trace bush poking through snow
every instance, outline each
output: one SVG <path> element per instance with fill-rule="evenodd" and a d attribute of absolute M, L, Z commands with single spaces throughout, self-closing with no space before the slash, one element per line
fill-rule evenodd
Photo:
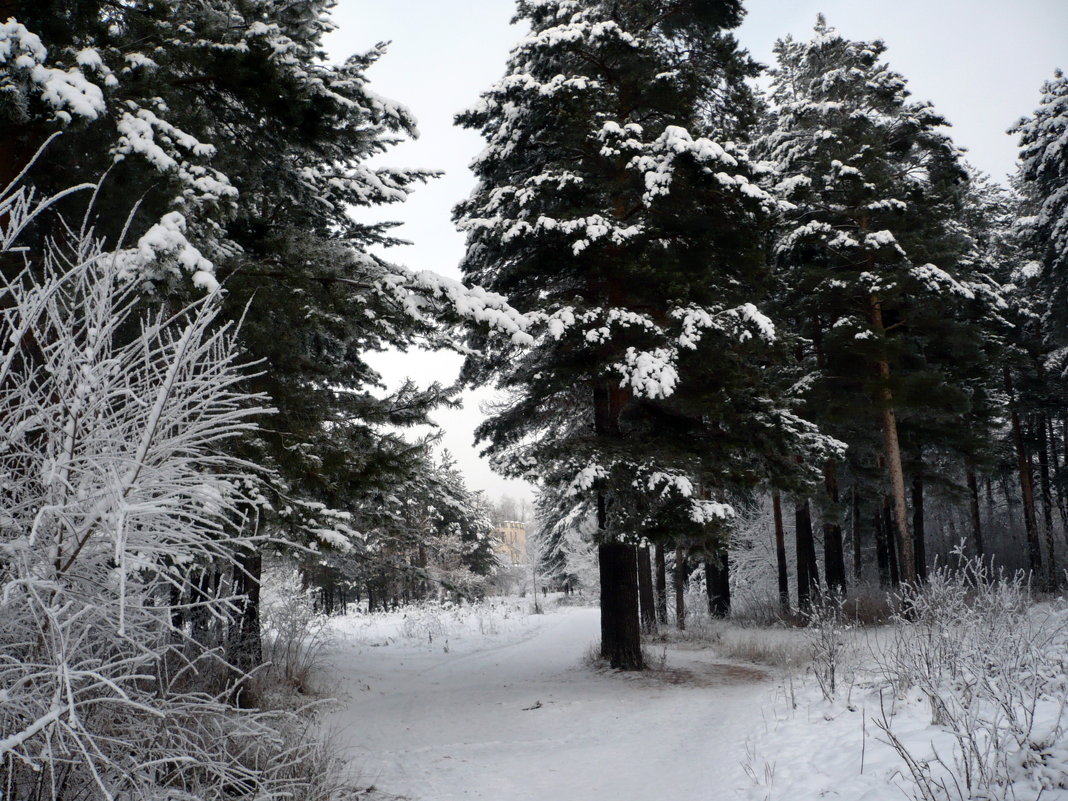
<path fill-rule="evenodd" d="M 825 700 L 835 700 L 844 680 L 848 680 L 851 685 L 855 653 L 854 641 L 850 633 L 852 626 L 848 623 L 845 613 L 845 598 L 830 591 L 818 596 L 805 614 L 806 625 L 804 633 L 811 657 L 811 669 Z"/>
<path fill-rule="evenodd" d="M 905 763 L 914 783 L 913 798 L 919 801 L 1012 801 L 1037 798 L 1052 790 L 1068 790 L 1068 610 L 1032 606 L 1028 583 L 1022 574 L 1009 576 L 994 572 L 981 560 L 963 560 L 959 567 L 935 569 L 925 586 L 904 589 L 900 602 L 909 615 L 897 618 L 894 635 L 878 664 L 891 692 L 900 697 L 917 690 L 927 699 L 937 733 L 923 749 L 895 729 L 894 703 L 886 698 L 876 724 Z"/>
<path fill-rule="evenodd" d="M 334 630 L 341 634 L 346 633 L 358 641 L 373 646 L 400 644 L 421 649 L 442 649 L 449 643 L 498 636 L 509 631 L 529 627 L 532 623 L 530 615 L 523 611 L 527 607 L 515 597 L 485 599 L 461 604 L 450 602 L 427 601 L 408 604 L 395 611 L 378 611 L 368 614 L 358 614 L 334 621 Z"/>
<path fill-rule="evenodd" d="M 322 675 L 325 664 L 325 650 L 331 645 L 332 639 L 327 616 L 315 610 L 314 589 L 302 589 L 300 577 L 297 570 L 290 564 L 279 564 L 265 571 L 263 583 L 263 599 L 261 609 L 264 666 L 255 677 L 261 694 L 290 692 L 303 696 L 313 696 L 319 694 L 316 682 Z"/>

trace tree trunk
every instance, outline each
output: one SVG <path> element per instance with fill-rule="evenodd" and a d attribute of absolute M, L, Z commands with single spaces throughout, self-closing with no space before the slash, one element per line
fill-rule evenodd
<path fill-rule="evenodd" d="M 681 546 L 677 546 L 675 552 L 674 586 L 675 592 L 675 604 L 676 626 L 679 630 L 685 630 L 686 624 L 685 590 L 688 571 L 684 552 Z"/>
<path fill-rule="evenodd" d="M 532 592 L 534 603 L 534 614 L 542 614 L 542 610 L 539 604 L 538 597 L 537 574 L 537 559 L 532 559 L 531 569 L 532 573 Z"/>
<path fill-rule="evenodd" d="M 981 559 L 986 556 L 986 549 L 983 545 L 983 531 L 982 520 L 979 516 L 979 483 L 975 476 L 975 463 L 969 455 L 964 460 L 964 477 L 968 484 L 968 504 L 972 520 L 972 536 L 975 540 L 975 555 Z"/>
<path fill-rule="evenodd" d="M 239 706 L 246 709 L 255 705 L 255 699 L 250 698 L 243 683 L 244 675 L 263 663 L 260 621 L 260 586 L 262 571 L 262 554 L 257 550 L 243 550 L 237 554 L 233 568 L 233 590 L 236 597 L 236 612 L 232 622 L 226 651 L 228 661 L 241 673 L 236 678 L 235 699 Z"/>
<path fill-rule="evenodd" d="M 1016 521 L 1014 511 L 1017 501 L 1012 495 L 1012 482 L 1008 480 L 1007 476 L 1003 476 L 1001 483 L 1003 492 L 1005 498 L 1006 518 L 1006 533 L 1010 540 L 1011 546 L 1016 551 L 1015 544 L 1011 540 L 1014 540 L 1018 532 L 1015 528 Z M 997 552 L 996 547 L 993 551 Z"/>
<path fill-rule="evenodd" d="M 708 598 L 709 615 L 714 618 L 725 618 L 729 616 L 731 607 L 729 560 L 727 547 L 718 548 L 716 555 L 704 562 L 706 578 L 706 591 Z"/>
<path fill-rule="evenodd" d="M 207 603 L 218 596 L 218 590 L 221 583 L 221 572 L 213 565 L 209 565 L 201 570 L 195 584 L 191 584 L 191 596 L 195 603 L 191 610 L 190 616 L 191 624 L 191 638 L 200 645 L 210 647 L 216 644 L 211 632 L 212 619 L 207 610 Z"/>
<path fill-rule="evenodd" d="M 1061 466 L 1055 426 L 1051 415 L 1046 414 L 1043 419 L 1048 431 L 1048 439 L 1052 468 L 1054 497 L 1062 527 L 1062 533 L 1068 538 L 1068 511 L 1063 490 Z"/>
<path fill-rule="evenodd" d="M 1039 474 L 1045 539 L 1047 548 L 1047 591 L 1056 592 L 1059 582 L 1058 572 L 1056 566 L 1054 528 L 1052 512 L 1052 495 L 1050 478 L 1048 440 L 1044 415 L 1031 415 L 1029 428 L 1033 439 L 1038 439 Z"/>
<path fill-rule="evenodd" d="M 641 626 L 642 632 L 648 634 L 656 633 L 657 629 L 650 555 L 648 546 L 637 546 L 638 577 Z"/>
<path fill-rule="evenodd" d="M 923 467 L 921 462 L 913 478 L 912 487 L 913 521 L 913 528 L 915 543 L 915 559 L 914 570 L 918 580 L 925 581 L 927 576 L 925 530 L 924 507 L 924 486 Z"/>
<path fill-rule="evenodd" d="M 1007 364 L 1002 372 L 1009 401 L 1011 427 L 1016 453 L 1028 548 L 1030 570 L 1037 580 L 1042 574 L 1041 553 L 1037 530 L 1033 486 L 1033 477 L 1030 456 L 1026 448 L 1010 370 Z"/>
<path fill-rule="evenodd" d="M 612 667 L 625 670 L 642 670 L 636 557 L 634 547 L 618 542 L 609 525 L 609 500 L 603 492 L 597 492 L 597 519 L 600 538 L 599 554 L 601 602 L 602 656 L 608 660 Z M 600 437 L 615 441 L 622 436 L 619 425 L 619 416 L 628 398 L 613 380 L 595 384 L 593 395 L 595 433 Z"/>
<path fill-rule="evenodd" d="M 853 567 L 854 572 L 853 577 L 854 582 L 859 585 L 863 579 L 862 543 L 861 538 L 861 527 L 862 523 L 861 504 L 856 491 L 856 485 L 851 488 L 852 511 L 852 530 L 851 535 L 852 545 Z"/>
<path fill-rule="evenodd" d="M 601 597 L 601 656 L 608 661 L 612 668 L 624 670 L 643 670 L 638 609 L 637 567 L 634 547 L 623 543 L 609 542 L 600 544 L 598 548 Z"/>
<path fill-rule="evenodd" d="M 883 507 L 879 507 L 875 513 L 873 522 L 875 535 L 877 561 L 880 586 L 885 588 L 891 586 L 890 557 L 888 542 L 885 516 Z"/>
<path fill-rule="evenodd" d="M 1064 449 L 1065 468 L 1068 472 L 1068 414 L 1061 421 L 1061 427 L 1062 441 Z M 1068 515 L 1063 520 L 1063 533 L 1066 545 L 1068 545 Z M 1058 480 L 1059 494 L 1063 499 L 1063 493 L 1061 488 L 1065 484 L 1060 480 Z M 1060 476 L 1059 470 L 1057 475 Z"/>
<path fill-rule="evenodd" d="M 891 584 L 896 587 L 900 584 L 901 578 L 899 568 L 899 555 L 895 546 L 896 539 L 893 535 L 895 529 L 893 516 L 894 512 L 891 496 L 884 496 L 883 523 L 884 527 Z"/>
<path fill-rule="evenodd" d="M 806 499 L 795 506 L 795 535 L 797 570 L 798 611 L 804 613 L 810 608 L 813 590 L 818 591 L 819 580 L 815 546 L 809 503 Z"/>
<path fill-rule="evenodd" d="M 846 583 L 842 528 L 839 522 L 823 522 L 823 539 L 826 583 L 829 591 L 844 596 L 846 591 Z M 837 510 L 839 499 L 839 493 L 834 463 L 829 461 L 824 466 L 825 485 L 831 506 Z"/>
<path fill-rule="evenodd" d="M 847 589 L 845 570 L 842 527 L 837 523 L 823 523 L 824 545 L 825 574 L 828 590 L 843 597 Z"/>
<path fill-rule="evenodd" d="M 780 495 L 776 489 L 772 494 L 772 501 L 773 513 L 779 599 L 780 614 L 787 617 L 790 613 L 790 602 L 787 561 L 785 543 L 785 538 Z"/>
<path fill-rule="evenodd" d="M 880 383 L 879 398 L 882 408 L 882 422 L 886 462 L 890 479 L 895 516 L 897 549 L 900 557 L 901 580 L 910 584 L 916 582 L 913 540 L 907 526 L 907 512 L 904 477 L 893 396 L 889 385 L 890 375 L 889 361 L 881 357 L 876 365 Z M 869 305 L 872 324 L 881 340 L 885 336 L 881 301 L 873 295 Z"/>
<path fill-rule="evenodd" d="M 185 613 L 186 609 L 181 584 L 176 582 L 170 585 L 169 594 L 169 601 L 171 608 L 171 626 L 176 632 L 180 632 L 184 626 L 186 617 Z M 187 578 L 185 583 L 192 587 L 193 582 Z"/>
<path fill-rule="evenodd" d="M 655 546 L 656 594 L 656 606 L 659 624 L 666 625 L 668 621 L 666 571 L 665 554 L 663 544 L 658 542 Z"/>

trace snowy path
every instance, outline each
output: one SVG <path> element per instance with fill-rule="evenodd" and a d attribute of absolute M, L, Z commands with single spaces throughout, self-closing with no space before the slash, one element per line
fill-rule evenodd
<path fill-rule="evenodd" d="M 363 782 L 415 801 L 609 801 L 647 801 L 661 797 L 666 783 L 677 800 L 746 798 L 743 788 L 752 786 L 742 771 L 745 737 L 760 719 L 760 704 L 770 688 L 759 671 L 713 664 L 702 652 L 668 652 L 668 670 L 639 676 L 596 671 L 583 665 L 581 657 L 598 637 L 597 609 L 565 608 L 543 616 L 523 619 L 519 630 L 484 638 L 470 636 L 449 645 L 397 641 L 377 648 L 344 636 L 332 656 L 343 704 L 326 725 L 339 729 Z"/>

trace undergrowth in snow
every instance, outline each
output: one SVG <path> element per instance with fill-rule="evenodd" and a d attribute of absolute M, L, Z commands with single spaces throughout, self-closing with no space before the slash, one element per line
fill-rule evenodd
<path fill-rule="evenodd" d="M 1023 577 L 995 575 L 979 561 L 964 562 L 959 567 L 936 569 L 922 590 L 902 593 L 902 613 L 883 630 L 852 631 L 828 609 L 820 613 L 806 632 L 813 660 L 808 673 L 783 680 L 763 713 L 763 722 L 747 741 L 745 768 L 752 782 L 749 798 L 756 801 L 830 797 L 875 801 L 905 798 L 922 801 L 1063 801 L 1068 798 L 1068 607 L 1063 601 L 1034 605 Z M 832 666 L 837 670 L 837 687 L 828 680 Z"/>
<path fill-rule="evenodd" d="M 447 651 L 455 647 L 476 646 L 480 640 L 525 632 L 538 626 L 538 616 L 531 614 L 532 602 L 530 598 L 498 597 L 462 603 L 428 601 L 404 606 L 392 611 L 355 612 L 331 621 L 333 632 L 340 638 L 372 647 L 388 646 L 420 650 L 443 649 Z"/>

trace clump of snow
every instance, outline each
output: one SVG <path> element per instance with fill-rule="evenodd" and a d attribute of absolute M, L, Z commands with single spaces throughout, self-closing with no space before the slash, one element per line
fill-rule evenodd
<path fill-rule="evenodd" d="M 566 491 L 567 496 L 575 496 L 586 492 L 593 487 L 596 482 L 607 478 L 607 473 L 602 465 L 596 464 L 590 464 L 579 470 L 571 481 Z"/>
<path fill-rule="evenodd" d="M 45 65 L 48 53 L 38 36 L 12 18 L 0 23 L 0 63 L 5 69 L 28 80 L 31 90 L 36 91 L 45 103 L 52 107 L 56 118 L 68 122 L 73 115 L 93 120 L 106 112 L 102 89 L 86 78 L 82 71 L 76 68 L 64 69 Z M 84 66 L 94 67 L 101 63 L 95 50 L 83 50 L 78 55 L 79 64 L 84 60 Z"/>
<path fill-rule="evenodd" d="M 119 251 L 115 255 L 120 277 L 126 280 L 135 280 L 153 276 L 149 268 L 162 263 L 173 263 L 191 274 L 194 285 L 209 293 L 215 291 L 220 287 L 214 275 L 214 266 L 186 237 L 186 220 L 180 212 L 173 211 L 166 214 L 140 237 L 135 248 Z"/>
<path fill-rule="evenodd" d="M 633 391 L 635 396 L 656 399 L 669 397 L 674 391 L 679 380 L 679 376 L 675 365 L 675 351 L 664 348 L 658 348 L 651 351 L 640 351 L 630 346 L 626 351 L 623 361 L 616 364 L 616 369 L 622 374 L 621 387 L 627 387 Z"/>

